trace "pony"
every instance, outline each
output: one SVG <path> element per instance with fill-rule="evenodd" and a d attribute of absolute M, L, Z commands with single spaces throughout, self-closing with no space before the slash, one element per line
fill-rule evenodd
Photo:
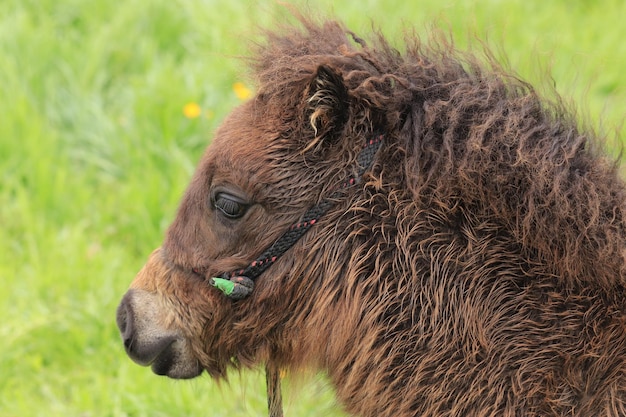
<path fill-rule="evenodd" d="M 233 110 L 220 126 L 199 163 L 161 246 L 152 253 L 118 306 L 117 321 L 127 354 L 136 362 L 170 378 L 193 378 L 205 372 L 217 380 L 226 378 L 229 369 L 251 368 L 263 363 L 292 372 L 312 368 L 326 373 L 345 412 L 358 416 L 626 416 L 626 266 L 625 187 L 617 161 L 605 152 L 601 136 L 583 128 L 560 98 L 544 99 L 533 87 L 499 65 L 490 53 L 459 52 L 444 38 L 426 42 L 409 35 L 401 53 L 378 31 L 366 40 L 349 31 L 341 22 L 300 17 L 294 25 L 265 32 L 265 41 L 255 46 L 249 65 L 258 88 L 254 97 Z"/>

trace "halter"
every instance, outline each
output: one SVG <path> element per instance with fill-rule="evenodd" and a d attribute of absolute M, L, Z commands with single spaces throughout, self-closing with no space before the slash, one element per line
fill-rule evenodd
<path fill-rule="evenodd" d="M 371 167 L 376 153 L 383 141 L 383 134 L 378 134 L 367 142 L 357 157 L 356 166 L 356 175 L 350 177 L 338 186 L 330 197 L 326 198 L 316 205 L 309 208 L 304 214 L 301 220 L 293 225 L 256 259 L 244 268 L 226 273 L 219 277 L 210 278 L 209 284 L 221 290 L 225 295 L 233 300 L 240 300 L 249 296 L 254 288 L 254 280 L 272 265 L 292 246 L 334 205 L 338 198 L 343 194 L 343 190 L 361 182 L 362 175 Z"/>
<path fill-rule="evenodd" d="M 375 156 L 385 137 L 381 134 L 377 134 L 365 144 L 357 157 L 356 165 L 354 171 L 358 173 L 350 177 L 344 182 L 338 185 L 330 196 L 307 210 L 300 221 L 290 226 L 285 233 L 281 236 L 256 259 L 244 268 L 226 273 L 219 277 L 210 278 L 209 284 L 219 289 L 228 297 L 233 300 L 241 300 L 250 295 L 254 288 L 254 280 L 272 265 L 314 225 L 325 215 L 347 188 L 360 183 L 364 174 L 371 166 Z M 269 417 L 283 417 L 282 400 L 280 384 L 280 370 L 267 362 L 266 367 L 266 377 Z"/>

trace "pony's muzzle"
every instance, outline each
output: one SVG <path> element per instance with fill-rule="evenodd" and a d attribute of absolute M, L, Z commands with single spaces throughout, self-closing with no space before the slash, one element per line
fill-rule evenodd
<path fill-rule="evenodd" d="M 155 305 L 154 295 L 141 290 L 131 289 L 124 296 L 117 309 L 116 320 L 127 355 L 135 362 L 143 366 L 150 366 L 154 373 L 178 379 L 192 378 L 198 376 L 203 370 L 190 351 L 189 343 L 178 333 L 164 328 L 158 324 L 158 317 Z"/>

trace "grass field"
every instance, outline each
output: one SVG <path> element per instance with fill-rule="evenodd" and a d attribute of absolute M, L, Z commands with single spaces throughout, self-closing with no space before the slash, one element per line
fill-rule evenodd
<path fill-rule="evenodd" d="M 125 355 L 115 324 L 115 309 L 122 294 L 153 248 L 159 245 L 195 165 L 219 121 L 253 89 L 236 57 L 246 53 L 245 39 L 255 39 L 255 28 L 286 16 L 285 10 L 273 1 L 257 2 L 230 0 L 3 0 L 0 4 L 0 279 L 0 417 L 51 416 L 75 417 L 134 416 L 261 416 L 266 413 L 263 375 L 253 371 L 233 376 L 231 384 L 218 387 L 206 377 L 184 382 L 170 381 L 132 363 Z M 321 16 L 333 11 L 358 33 L 368 32 L 373 19 L 391 38 L 400 39 L 403 25 L 414 25 L 424 35 L 431 24 L 451 29 L 461 48 L 474 33 L 506 52 L 510 66 L 534 83 L 550 86 L 579 104 L 580 115 L 598 130 L 625 139 L 621 123 L 626 111 L 626 28 L 626 2 L 615 0 L 513 0 L 509 1 L 365 0 L 358 2 L 319 0 L 307 4 Z M 342 416 L 324 379 L 320 375 L 300 384 L 299 389 L 288 389 L 285 408 L 288 416 Z"/>

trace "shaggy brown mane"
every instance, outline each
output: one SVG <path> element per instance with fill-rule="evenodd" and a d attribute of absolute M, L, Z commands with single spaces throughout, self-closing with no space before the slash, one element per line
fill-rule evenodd
<path fill-rule="evenodd" d="M 558 97 L 553 102 L 539 96 L 532 86 L 504 70 L 486 50 L 485 58 L 456 50 L 444 37 L 433 38 L 427 46 L 416 37 L 406 38 L 406 52 L 402 54 L 392 47 L 380 33 L 369 43 L 350 32 L 340 23 L 332 21 L 319 25 L 301 16 L 302 29 L 266 33 L 266 42 L 258 48 L 252 65 L 258 84 L 259 96 L 268 98 L 267 111 L 280 110 L 281 116 L 269 114 L 265 117 L 292 118 L 285 123 L 299 123 L 293 130 L 306 131 L 308 120 L 299 118 L 309 81 L 319 65 L 327 65 L 340 73 L 351 97 L 363 106 L 359 115 L 368 124 L 390 134 L 395 154 L 386 156 L 402 165 L 403 171 L 386 177 L 386 181 L 397 180 L 396 188 L 409 187 L 411 195 L 407 198 L 445 207 L 448 217 L 455 218 L 460 210 L 470 211 L 477 219 L 485 216 L 502 224 L 513 239 L 521 243 L 524 251 L 544 264 L 554 265 L 554 274 L 574 284 L 600 285 L 608 289 L 624 285 L 626 258 L 624 243 L 626 237 L 621 209 L 625 200 L 624 185 L 616 181 L 618 164 L 598 151 L 603 145 L 593 132 L 580 132 L 573 112 L 567 110 Z M 295 110 L 294 114 L 285 116 L 285 109 Z"/>

